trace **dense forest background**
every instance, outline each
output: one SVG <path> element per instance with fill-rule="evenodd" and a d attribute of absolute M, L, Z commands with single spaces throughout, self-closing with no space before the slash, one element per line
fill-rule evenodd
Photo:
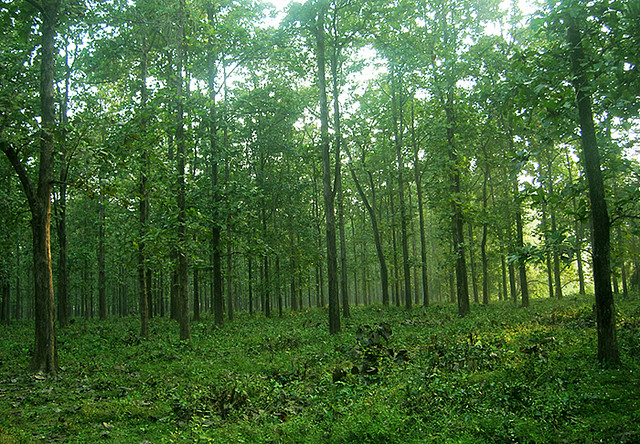
<path fill-rule="evenodd" d="M 311 307 L 329 307 L 329 330 L 336 332 L 352 306 L 379 304 L 411 307 L 452 301 L 463 316 L 476 305 L 505 299 L 526 307 L 531 299 L 593 293 L 593 230 L 597 229 L 585 144 L 586 102 L 597 142 L 597 171 L 601 175 L 612 292 L 623 299 L 640 286 L 638 125 L 640 8 L 637 2 L 617 0 L 590 2 L 572 0 L 549 2 L 523 15 L 517 3 L 461 0 L 405 1 L 318 0 L 277 9 L 266 3 L 243 0 L 120 1 L 32 0 L 0 3 L 0 141 L 5 154 L 0 161 L 0 279 L 2 320 L 36 318 L 35 367 L 55 372 L 57 356 L 45 356 L 55 344 L 54 306 L 59 328 L 76 318 L 139 316 L 143 338 L 149 335 L 149 318 L 167 316 L 180 321 L 180 338 L 190 339 L 189 322 L 211 312 L 217 325 L 233 320 L 238 312 L 263 313 L 267 317 Z M 49 261 L 52 280 L 37 271 Z M 617 361 L 616 356 L 598 353 L 601 360 Z"/>

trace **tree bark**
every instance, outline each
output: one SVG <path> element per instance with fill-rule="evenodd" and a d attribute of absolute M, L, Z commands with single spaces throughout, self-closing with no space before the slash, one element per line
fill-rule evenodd
<path fill-rule="evenodd" d="M 338 208 L 338 223 L 340 242 L 340 290 L 343 316 L 347 318 L 350 316 L 349 303 L 348 278 L 345 229 L 344 224 L 344 200 L 342 182 L 341 163 L 336 161 L 336 180 Z M 337 16 L 334 14 L 334 27 L 335 33 L 334 46 L 331 59 L 331 66 L 333 82 L 333 95 L 335 146 L 335 154 L 338 159 L 341 152 L 342 141 L 341 120 L 339 101 L 340 86 L 338 65 L 340 64 L 340 48 L 337 43 Z"/>
<path fill-rule="evenodd" d="M 222 280 L 221 242 L 220 213 L 219 208 L 221 201 L 219 186 L 218 167 L 218 160 L 220 156 L 218 144 L 218 134 L 216 100 L 216 61 L 214 53 L 215 40 L 212 33 L 208 43 L 208 82 L 209 104 L 208 135 L 210 146 L 211 184 L 212 202 L 211 243 L 212 265 L 212 304 L 215 324 L 221 327 L 224 323 L 224 310 Z M 216 18 L 213 4 L 208 4 L 207 9 L 209 26 L 212 28 L 216 26 Z"/>
<path fill-rule="evenodd" d="M 149 158 L 146 143 L 140 148 L 142 149 L 139 181 L 138 226 L 139 233 L 137 259 L 138 273 L 139 308 L 140 318 L 141 337 L 147 339 L 149 336 L 149 299 L 148 294 L 150 290 L 147 277 L 148 272 L 145 260 L 146 248 L 146 243 L 145 238 L 147 231 L 148 208 L 149 208 L 147 177 L 149 169 Z M 143 35 L 142 40 L 141 69 L 140 75 L 141 85 L 141 107 L 142 111 L 141 122 L 141 129 L 144 137 L 147 131 L 147 112 L 148 92 L 147 88 L 148 66 L 148 54 L 147 39 Z"/>
<path fill-rule="evenodd" d="M 487 212 L 488 202 L 488 184 L 490 176 L 490 171 L 489 160 L 487 155 L 486 144 L 483 144 L 483 151 L 485 164 L 483 170 L 482 201 L 482 210 L 483 214 L 482 223 L 482 234 L 480 250 L 481 250 L 482 276 L 482 302 L 484 306 L 488 305 L 490 301 L 489 286 L 488 261 L 487 254 L 488 222 L 488 216 Z"/>
<path fill-rule="evenodd" d="M 413 103 L 411 108 L 412 116 L 412 141 L 414 152 L 414 178 L 416 185 L 418 207 L 420 239 L 420 252 L 421 264 L 420 268 L 421 272 L 422 286 L 423 306 L 428 307 L 430 302 L 429 299 L 429 295 L 426 242 L 425 227 L 423 202 L 422 191 L 422 179 L 419 166 L 418 149 L 415 134 L 415 119 L 413 105 Z"/>
<path fill-rule="evenodd" d="M 595 293 L 598 343 L 597 348 L 597 358 L 601 363 L 609 365 L 618 365 L 620 361 L 616 335 L 615 310 L 611 287 L 610 244 L 610 226 L 600 159 L 593 118 L 586 66 L 588 62 L 582 46 L 582 34 L 574 17 L 566 15 L 567 37 L 570 48 L 570 57 L 573 76 L 572 81 L 575 89 L 582 143 L 584 167 L 588 184 L 592 218 L 593 270 Z"/>
<path fill-rule="evenodd" d="M 99 220 L 98 259 L 98 304 L 99 320 L 106 320 L 107 315 L 106 298 L 106 279 L 105 246 L 105 223 L 106 219 L 105 214 L 105 205 L 103 192 L 101 188 L 100 192 L 99 205 Z"/>
<path fill-rule="evenodd" d="M 403 264 L 404 290 L 405 308 L 409 311 L 412 307 L 411 286 L 410 263 L 409 259 L 408 238 L 407 221 L 408 217 L 405 202 L 404 187 L 404 163 L 402 151 L 403 142 L 401 124 L 402 126 L 402 104 L 398 96 L 397 74 L 392 66 L 392 108 L 394 139 L 396 151 L 396 158 L 398 174 L 398 193 L 400 210 L 401 228 L 401 241 Z"/>
<path fill-rule="evenodd" d="M 335 200 L 335 191 L 332 187 L 331 162 L 330 161 L 328 125 L 328 106 L 325 69 L 325 27 L 324 22 L 327 6 L 326 0 L 320 0 L 318 4 L 318 10 L 316 36 L 316 51 L 318 70 L 318 85 L 320 100 L 321 142 L 323 173 L 323 192 L 325 208 L 326 232 L 327 267 L 329 310 L 329 332 L 333 334 L 340 332 L 340 320 L 338 290 L 335 210 L 334 206 Z"/>
<path fill-rule="evenodd" d="M 177 268 L 178 306 L 180 333 L 180 340 L 186 341 L 190 340 L 190 321 L 188 275 L 186 218 L 186 194 L 185 171 L 185 145 L 184 122 L 183 79 L 182 75 L 184 52 L 184 12 L 185 0 L 180 0 L 179 6 L 178 23 L 177 59 L 176 86 L 176 164 L 177 194 L 176 199 L 178 210 L 177 224 L 178 260 Z"/>
<path fill-rule="evenodd" d="M 444 100 L 444 105 L 447 123 L 446 135 L 447 139 L 449 160 L 451 164 L 450 180 L 451 186 L 451 222 L 453 253 L 455 260 L 456 292 L 459 315 L 464 316 L 470 312 L 466 264 L 464 248 L 463 219 L 462 207 L 459 202 L 461 190 L 461 176 L 455 145 L 455 119 L 453 97 L 453 88 L 450 87 Z"/>
<path fill-rule="evenodd" d="M 380 266 L 380 271 L 382 291 L 382 300 L 383 306 L 389 306 L 389 294 L 388 289 L 389 285 L 388 280 L 388 270 L 384 253 L 381 236 L 375 211 L 370 203 L 350 162 L 349 165 L 350 172 L 356 186 L 356 188 L 362 200 L 369 215 L 372 227 L 376 252 Z M 365 283 L 365 279 L 363 275 L 363 283 Z M 367 296 L 365 291 L 365 301 Z M 367 267 L 363 266 L 363 270 Z M 363 259 L 363 264 L 365 263 Z"/>
<path fill-rule="evenodd" d="M 40 100 L 41 114 L 40 147 L 37 187 L 33 184 L 24 166 L 13 147 L 6 142 L 0 142 L 0 148 L 7 156 L 18 176 L 27 197 L 32 217 L 31 221 L 33 246 L 35 328 L 34 349 L 29 369 L 35 372 L 41 371 L 55 376 L 58 369 L 57 343 L 50 243 L 51 194 L 53 170 L 55 118 L 54 101 L 55 51 L 54 47 L 59 8 L 60 4 L 59 0 L 44 0 L 39 4 L 42 15 L 40 28 L 42 33 L 40 75 Z"/>
<path fill-rule="evenodd" d="M 469 259 L 471 282 L 471 286 L 473 294 L 474 301 L 477 305 L 479 302 L 479 297 L 475 265 L 474 248 L 474 240 L 473 227 L 471 223 L 468 223 L 467 225 L 469 240 L 468 239 L 469 249 Z"/>
<path fill-rule="evenodd" d="M 553 251 L 553 270 L 555 290 L 555 297 L 558 299 L 562 299 L 561 271 L 560 256 L 556 247 Z M 551 230 L 555 237 L 557 230 L 556 209 L 552 207 L 550 212 L 551 226 Z M 552 163 L 550 161 L 548 167 L 549 191 L 549 196 L 554 194 L 553 180 L 551 172 Z"/>

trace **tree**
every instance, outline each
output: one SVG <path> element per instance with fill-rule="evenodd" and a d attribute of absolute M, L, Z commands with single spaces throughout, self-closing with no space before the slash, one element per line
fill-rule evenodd
<path fill-rule="evenodd" d="M 39 2 L 34 1 L 27 2 L 37 9 L 41 17 L 40 29 L 41 35 L 40 76 L 40 107 L 41 123 L 39 133 L 39 160 L 37 184 L 34 184 L 25 165 L 13 144 L 5 140 L 0 141 L 0 147 L 7 156 L 20 180 L 27 198 L 32 217 L 35 301 L 35 342 L 33 354 L 29 367 L 30 371 L 41 371 L 53 375 L 57 374 L 58 366 L 57 344 L 50 239 L 51 201 L 51 190 L 53 179 L 55 141 L 54 134 L 56 127 L 54 103 L 55 47 L 56 27 L 61 0 L 43 0 Z"/>
<path fill-rule="evenodd" d="M 328 293 L 329 305 L 329 331 L 333 334 L 340 332 L 340 319 L 338 293 L 337 260 L 336 228 L 335 217 L 335 190 L 332 184 L 332 172 L 330 155 L 329 122 L 327 92 L 325 70 L 325 26 L 324 22 L 328 4 L 326 0 L 317 0 L 317 16 L 315 26 L 317 69 L 317 82 L 320 101 L 321 144 L 322 160 L 324 208 L 326 228 L 325 232 L 326 238 L 327 260 Z"/>
<path fill-rule="evenodd" d="M 597 354 L 598 360 L 604 364 L 615 365 L 620 364 L 616 335 L 615 310 L 611 282 L 610 249 L 610 225 L 602 173 L 589 90 L 591 86 L 586 71 L 589 62 L 583 47 L 583 34 L 578 21 L 570 9 L 564 17 L 567 29 L 567 40 L 569 44 L 569 52 L 578 112 L 585 172 L 589 188 L 589 196 L 591 207 L 593 252 L 592 256 L 598 339 Z"/>

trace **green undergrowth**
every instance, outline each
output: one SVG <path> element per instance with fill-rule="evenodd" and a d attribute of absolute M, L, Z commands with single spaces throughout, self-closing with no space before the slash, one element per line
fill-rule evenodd
<path fill-rule="evenodd" d="M 395 308 L 355 308 L 339 335 L 329 336 L 326 311 L 314 310 L 271 319 L 241 315 L 232 323 L 216 329 L 211 318 L 192 324 L 192 342 L 178 342 L 177 324 L 166 319 L 152 319 L 150 340 L 140 340 L 136 318 L 111 319 L 106 322 L 80 320 L 59 332 L 60 373 L 56 379 L 26 374 L 33 326 L 25 322 L 0 327 L 0 443 L 75 442 L 161 443 L 166 442 L 281 443 L 517 443 L 640 443 L 640 307 L 638 299 L 618 303 L 618 336 L 623 363 L 619 368 L 602 368 L 595 361 L 596 337 L 591 298 L 581 297 L 557 301 L 534 301 L 528 310 L 497 302 L 489 307 L 473 306 L 471 315 L 459 319 L 453 306 L 435 306 L 407 311 Z"/>

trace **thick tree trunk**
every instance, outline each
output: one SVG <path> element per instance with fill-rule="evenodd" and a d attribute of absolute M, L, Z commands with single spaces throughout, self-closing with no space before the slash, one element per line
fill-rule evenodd
<path fill-rule="evenodd" d="M 54 297 L 52 276 L 50 242 L 51 186 L 53 170 L 54 136 L 55 119 L 54 114 L 54 98 L 55 52 L 54 45 L 60 0 L 43 0 L 41 64 L 40 94 L 42 125 L 40 140 L 40 161 L 36 203 L 32 211 L 33 245 L 35 284 L 35 341 L 34 354 L 30 366 L 31 370 L 36 371 L 40 370 L 53 375 L 57 373 L 58 364 L 56 331 L 54 317 Z"/>
<path fill-rule="evenodd" d="M 338 289 L 336 232 L 335 213 L 335 191 L 332 187 L 332 179 L 329 146 L 328 121 L 328 106 L 325 71 L 325 30 L 324 21 L 327 5 L 326 0 L 320 0 L 318 7 L 318 11 L 316 35 L 316 52 L 318 68 L 318 85 L 320 101 L 321 141 L 323 173 L 323 190 L 325 209 L 328 288 L 329 310 L 329 332 L 333 334 L 340 332 L 340 319 Z"/>
<path fill-rule="evenodd" d="M 597 359 L 604 364 L 618 365 L 620 361 L 616 335 L 615 313 L 614 300 L 611 287 L 610 246 L 610 225 L 604 187 L 589 91 L 589 83 L 585 67 L 588 62 L 582 47 L 582 36 L 574 17 L 567 15 L 567 36 L 570 47 L 570 56 L 573 74 L 573 82 L 575 90 L 581 133 L 584 166 L 589 189 L 589 195 L 591 206 L 593 257 L 593 273 L 595 292 L 598 343 L 597 348 Z"/>

